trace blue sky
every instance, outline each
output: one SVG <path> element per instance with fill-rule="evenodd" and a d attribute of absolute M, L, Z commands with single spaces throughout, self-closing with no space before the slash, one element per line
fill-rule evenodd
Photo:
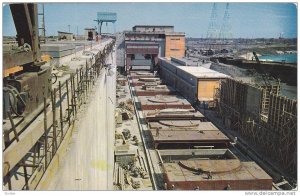
<path fill-rule="evenodd" d="M 79 35 L 83 33 L 83 29 L 87 27 L 95 27 L 97 23 L 92 20 L 96 19 L 97 12 L 106 11 L 116 12 L 118 16 L 118 20 L 115 25 L 116 31 L 130 30 L 132 26 L 140 24 L 155 25 L 174 25 L 176 31 L 185 32 L 187 37 L 206 37 L 213 3 L 172 3 L 45 3 L 45 11 L 46 35 L 57 35 L 57 31 L 68 31 L 68 25 L 70 25 L 71 32 L 75 33 L 78 26 Z M 283 32 L 283 37 L 297 37 L 297 8 L 295 4 L 289 3 L 230 3 L 230 17 L 231 31 L 234 37 L 254 38 L 261 37 L 278 37 Z M 3 6 L 3 35 L 16 35 L 15 30 L 9 6 Z M 217 3 L 218 26 L 221 26 L 225 9 L 225 3 Z M 103 32 L 113 32 L 114 28 L 112 24 L 104 24 L 102 28 Z"/>

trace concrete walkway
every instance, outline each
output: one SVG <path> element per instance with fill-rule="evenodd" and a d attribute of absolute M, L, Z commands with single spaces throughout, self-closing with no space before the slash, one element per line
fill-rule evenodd
<path fill-rule="evenodd" d="M 82 107 L 77 119 L 71 140 L 68 145 L 68 151 L 60 164 L 59 168 L 53 178 L 54 179 L 47 179 L 50 181 L 48 190 L 112 190 L 113 179 L 114 151 L 113 145 L 114 143 L 115 123 L 114 119 L 116 84 L 116 68 L 113 66 L 110 71 L 104 69 L 103 72 L 96 82 L 96 85 L 93 92 L 91 92 L 88 103 Z M 109 56 L 107 63 L 109 64 L 115 64 L 115 53 Z M 108 74 L 109 72 L 113 74 Z"/>

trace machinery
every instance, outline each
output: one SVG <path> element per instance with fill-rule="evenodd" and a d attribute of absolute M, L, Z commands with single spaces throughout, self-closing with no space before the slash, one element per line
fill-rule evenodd
<path fill-rule="evenodd" d="M 253 52 L 253 54 L 257 62 L 259 70 L 261 71 L 261 74 L 260 74 L 266 86 L 270 86 L 271 84 L 269 78 L 269 76 L 266 72 L 262 67 L 261 63 L 256 53 L 257 52 Z"/>
<path fill-rule="evenodd" d="M 25 3 L 21 4 L 10 4 L 10 7 L 17 33 L 17 46 L 11 45 L 5 45 L 2 47 L 6 48 L 3 53 L 3 121 L 8 117 L 8 113 L 18 116 L 25 117 L 37 109 L 40 104 L 43 103 L 45 96 L 47 98 L 51 89 L 51 69 L 49 63 L 41 59 L 38 29 L 38 19 L 37 4 L 29 3 Z"/>

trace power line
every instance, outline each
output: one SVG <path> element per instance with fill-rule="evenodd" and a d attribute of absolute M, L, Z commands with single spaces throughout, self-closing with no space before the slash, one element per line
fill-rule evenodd
<path fill-rule="evenodd" d="M 226 6 L 223 19 L 223 23 L 220 30 L 219 34 L 219 38 L 224 40 L 227 39 L 231 39 L 232 37 L 231 26 L 230 21 L 229 4 L 228 2 L 226 5 Z"/>
<path fill-rule="evenodd" d="M 208 29 L 206 38 L 210 39 L 214 39 L 218 38 L 218 32 L 217 28 L 218 30 L 217 21 L 217 6 L 215 2 L 213 5 L 213 6 L 210 18 L 210 21 Z"/>

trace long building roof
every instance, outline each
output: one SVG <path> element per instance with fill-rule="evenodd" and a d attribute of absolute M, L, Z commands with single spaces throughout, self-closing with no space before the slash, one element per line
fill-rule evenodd
<path fill-rule="evenodd" d="M 209 69 L 202 67 L 184 66 L 178 66 L 177 68 L 182 70 L 198 78 L 228 78 L 229 76 L 219 72 Z"/>
<path fill-rule="evenodd" d="M 185 66 L 177 62 L 171 61 L 171 60 L 164 57 L 158 57 L 162 60 L 170 64 L 171 65 L 175 66 L 176 68 L 181 70 L 197 78 L 226 78 L 231 77 L 227 75 L 204 67 L 198 66 Z"/>
<path fill-rule="evenodd" d="M 139 27 L 173 27 L 174 29 L 174 26 L 170 25 L 136 25 L 132 28 Z"/>

